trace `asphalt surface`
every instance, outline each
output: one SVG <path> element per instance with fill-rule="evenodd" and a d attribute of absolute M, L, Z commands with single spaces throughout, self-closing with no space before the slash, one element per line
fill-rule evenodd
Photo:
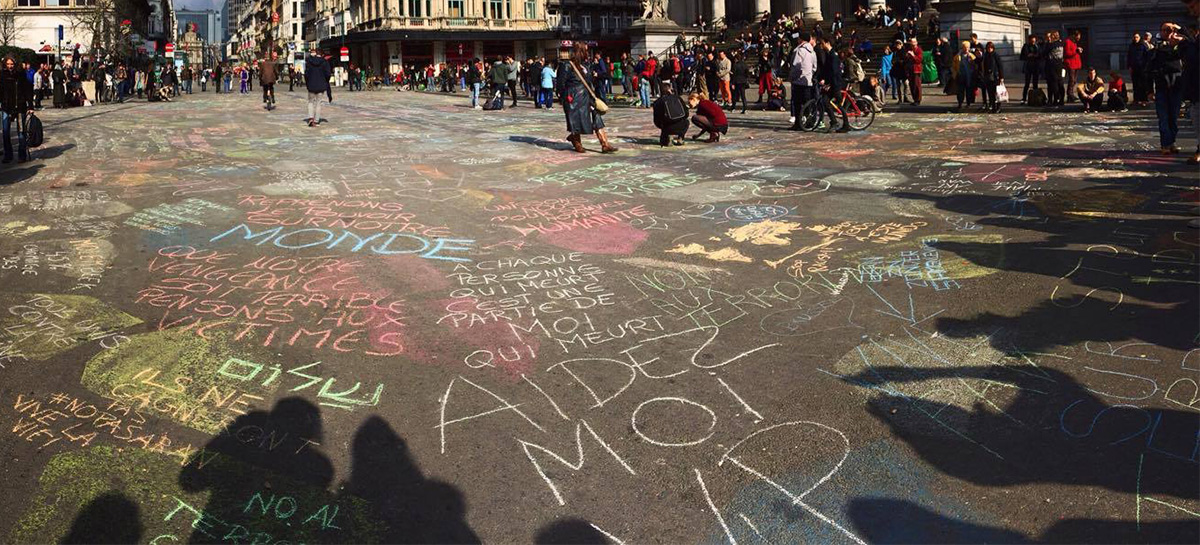
<path fill-rule="evenodd" d="M 646 110 L 618 109 L 605 118 L 620 153 L 569 152 L 561 110 L 473 111 L 458 97 L 391 92 L 338 93 L 316 129 L 305 126 L 302 94 L 281 91 L 278 110 L 263 111 L 256 96 L 195 95 L 173 102 L 43 112 L 48 138 L 33 162 L 0 168 L 0 477 L 0 540 L 8 542 L 174 542 L 819 543 L 1196 542 L 1200 537 L 1200 374 L 1197 231 L 1191 228 L 1199 174 L 1177 157 L 1159 156 L 1152 112 L 1085 115 L 1072 112 L 948 113 L 943 103 L 880 116 L 866 132 L 826 135 L 789 132 L 784 113 L 731 114 L 732 130 L 722 142 L 661 149 Z"/>

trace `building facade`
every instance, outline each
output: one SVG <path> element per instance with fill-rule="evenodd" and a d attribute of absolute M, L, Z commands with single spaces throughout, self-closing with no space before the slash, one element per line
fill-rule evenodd
<path fill-rule="evenodd" d="M 143 39 L 138 43 L 150 53 L 162 50 L 164 45 L 175 38 L 175 15 L 172 0 L 141 0 L 122 6 L 122 12 L 111 17 L 99 18 L 89 15 L 99 8 L 95 0 L 0 0 L 0 17 L 4 17 L 2 36 L 7 45 L 32 49 L 49 62 L 60 56 L 70 56 L 77 48 L 81 54 L 107 55 L 107 51 L 93 51 L 93 46 L 105 47 L 105 37 L 129 36 Z M 122 17 L 137 19 L 136 32 L 130 31 L 126 35 L 119 27 Z M 61 41 L 58 33 L 61 26 L 62 32 Z M 111 26 L 98 27 L 98 23 Z"/>
<path fill-rule="evenodd" d="M 1085 66 L 1093 66 L 1099 69 L 1123 69 L 1128 68 L 1126 54 L 1133 33 L 1149 32 L 1156 36 L 1163 20 L 1172 20 L 1185 26 L 1188 19 L 1185 5 L 1177 0 L 1029 0 L 1029 6 L 1033 16 L 1033 32 L 1043 33 L 1049 30 L 1059 30 L 1068 34 L 1076 30 L 1080 30 L 1083 62 Z"/>
<path fill-rule="evenodd" d="M 202 40 L 210 44 L 217 44 L 223 42 L 225 29 L 220 12 L 215 10 L 176 10 L 177 32 L 181 36 L 186 32 L 189 23 L 195 24 L 197 33 Z"/>
<path fill-rule="evenodd" d="M 628 28 L 642 13 L 641 0 L 548 0 L 546 7 L 546 18 L 551 29 L 557 32 L 562 39 L 581 39 L 597 45 L 601 50 L 623 51 L 629 48 Z"/>
<path fill-rule="evenodd" d="M 465 63 L 476 57 L 491 59 L 506 56 L 522 59 L 543 54 L 558 47 L 559 33 L 551 29 L 547 19 L 546 0 L 351 0 L 341 18 L 350 22 L 344 34 L 330 36 L 320 40 L 320 47 L 334 54 L 335 60 L 341 47 L 349 48 L 351 63 L 369 67 L 376 72 L 397 72 L 401 66 L 414 67 L 444 63 L 454 64 Z"/>

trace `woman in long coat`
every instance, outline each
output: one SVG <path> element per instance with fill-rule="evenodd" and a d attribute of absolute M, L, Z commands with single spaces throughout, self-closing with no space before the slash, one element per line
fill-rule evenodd
<path fill-rule="evenodd" d="M 55 66 L 51 76 L 53 87 L 53 103 L 55 108 L 66 108 L 66 76 L 61 63 Z"/>
<path fill-rule="evenodd" d="M 604 128 L 603 116 L 594 110 L 594 101 L 587 88 L 591 81 L 584 80 L 591 74 L 590 57 L 587 44 L 582 42 L 576 42 L 567 60 L 567 66 L 559 66 L 557 82 L 557 92 L 563 105 L 568 130 L 570 134 L 567 139 L 573 146 L 575 151 L 581 153 L 586 152 L 580 140 L 582 134 L 594 132 L 602 147 L 602 153 L 615 153 L 617 149 L 609 144 Z"/>

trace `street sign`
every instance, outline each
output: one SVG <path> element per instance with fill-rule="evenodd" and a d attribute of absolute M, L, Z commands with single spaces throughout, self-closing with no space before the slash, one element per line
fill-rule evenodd
<path fill-rule="evenodd" d="M 64 39 L 64 25 L 59 24 L 57 28 L 57 37 L 60 42 Z"/>
<path fill-rule="evenodd" d="M 340 50 L 340 58 L 342 62 L 349 62 L 349 51 L 348 47 L 343 46 Z"/>
<path fill-rule="evenodd" d="M 164 49 L 164 53 L 166 58 L 174 58 L 174 44 L 170 43 L 166 43 Z"/>

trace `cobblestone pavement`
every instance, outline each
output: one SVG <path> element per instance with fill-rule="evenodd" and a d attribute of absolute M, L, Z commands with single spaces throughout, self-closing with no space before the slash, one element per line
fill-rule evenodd
<path fill-rule="evenodd" d="M 195 95 L 173 102 L 43 112 L 49 138 L 33 162 L 0 169 L 0 473 L 6 482 L 0 533 L 7 542 L 627 542 L 1191 542 L 1200 528 L 1198 233 L 1186 226 L 1196 205 L 1197 170 L 1157 153 L 1152 114 L 886 112 L 865 132 L 825 135 L 788 132 L 782 113 L 731 114 L 734 129 L 720 142 L 662 149 L 645 110 L 617 109 L 606 118 L 620 153 L 569 152 L 560 110 L 473 111 L 459 98 L 386 91 L 335 95 L 317 129 L 305 126 L 301 93 L 280 92 L 280 108 L 268 114 L 254 96 Z"/>

